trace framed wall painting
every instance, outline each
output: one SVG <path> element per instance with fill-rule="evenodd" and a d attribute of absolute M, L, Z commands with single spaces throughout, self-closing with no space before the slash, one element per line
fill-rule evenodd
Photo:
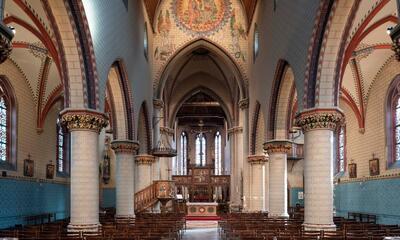
<path fill-rule="evenodd" d="M 348 165 L 349 177 L 350 178 L 357 178 L 357 167 L 355 163 L 351 163 Z"/>
<path fill-rule="evenodd" d="M 374 158 L 370 160 L 369 161 L 369 168 L 370 176 L 375 176 L 380 174 L 379 165 L 379 160 L 378 158 Z"/>
<path fill-rule="evenodd" d="M 24 176 L 31 177 L 33 177 L 34 173 L 34 161 L 30 159 L 25 159 L 24 162 Z"/>
<path fill-rule="evenodd" d="M 55 168 L 54 164 L 50 164 L 52 163 L 46 165 L 46 178 L 49 179 L 53 179 L 54 177 L 54 172 Z"/>

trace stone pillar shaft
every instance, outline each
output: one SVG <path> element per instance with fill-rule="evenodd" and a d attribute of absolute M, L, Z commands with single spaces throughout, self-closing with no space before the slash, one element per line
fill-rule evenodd
<path fill-rule="evenodd" d="M 80 231 L 89 232 L 94 231 L 98 231 L 99 225 L 99 176 L 98 135 L 101 129 L 107 126 L 106 116 L 102 113 L 86 109 L 67 109 L 61 112 L 62 117 L 61 121 L 71 133 L 71 208 L 70 223 L 68 227 L 69 231 L 73 232 Z"/>
<path fill-rule="evenodd" d="M 249 156 L 248 161 L 251 165 L 251 173 L 250 192 L 250 196 L 249 203 L 251 212 L 252 211 L 260 211 L 265 210 L 264 207 L 264 184 L 265 182 L 263 178 L 263 172 L 265 164 L 267 160 L 268 159 L 264 156 Z"/>
<path fill-rule="evenodd" d="M 286 140 L 273 140 L 265 143 L 264 148 L 268 152 L 269 156 L 269 215 L 275 217 L 288 217 L 287 206 L 287 154 L 291 148 L 291 143 Z"/>
<path fill-rule="evenodd" d="M 304 227 L 308 230 L 333 230 L 336 228 L 333 222 L 333 133 L 343 124 L 344 116 L 338 109 L 311 109 L 303 112 L 297 117 L 296 124 L 301 127 L 304 133 L 304 144 L 305 162 L 304 171 L 305 181 L 304 185 L 305 191 L 305 206 Z"/>
<path fill-rule="evenodd" d="M 134 207 L 134 155 L 136 155 L 139 148 L 139 143 L 127 140 L 117 140 L 112 142 L 112 149 L 114 150 L 116 157 L 116 218 L 127 219 L 135 218 Z"/>
<path fill-rule="evenodd" d="M 135 160 L 136 162 L 137 169 L 136 184 L 136 192 L 140 191 L 149 186 L 152 182 L 152 165 L 155 161 L 155 157 L 151 155 L 137 155 Z"/>

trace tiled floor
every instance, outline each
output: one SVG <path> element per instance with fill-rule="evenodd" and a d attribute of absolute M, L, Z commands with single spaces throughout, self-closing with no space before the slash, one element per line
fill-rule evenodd
<path fill-rule="evenodd" d="M 188 221 L 187 224 L 187 229 L 185 233 L 184 232 L 183 240 L 218 240 L 218 231 L 217 227 L 218 225 L 217 221 Z"/>

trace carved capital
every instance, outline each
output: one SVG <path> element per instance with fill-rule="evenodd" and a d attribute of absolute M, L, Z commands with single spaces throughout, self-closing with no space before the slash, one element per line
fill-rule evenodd
<path fill-rule="evenodd" d="M 2 63 L 10 56 L 12 49 L 12 38 L 14 37 L 14 33 L 10 30 L 10 28 L 3 23 L 0 23 L 0 63 Z"/>
<path fill-rule="evenodd" d="M 327 129 L 335 131 L 344 124 L 344 114 L 337 108 L 333 108 L 331 109 L 312 109 L 304 111 L 296 117 L 296 125 L 302 128 L 303 132 L 306 132 L 311 130 L 320 129 Z"/>
<path fill-rule="evenodd" d="M 249 99 L 247 98 L 243 98 L 245 99 L 241 99 L 238 104 L 240 109 L 247 109 L 249 106 Z"/>
<path fill-rule="evenodd" d="M 274 140 L 263 143 L 265 144 L 263 148 L 269 153 L 267 154 L 276 153 L 286 153 L 286 154 L 290 153 L 292 146 L 293 143 L 287 140 Z"/>
<path fill-rule="evenodd" d="M 139 148 L 139 143 L 134 141 L 128 140 L 116 140 L 111 142 L 111 147 L 114 151 L 116 153 L 126 153 L 134 155 L 138 153 L 137 152 Z"/>
<path fill-rule="evenodd" d="M 146 165 L 150 165 L 155 162 L 155 157 L 153 155 L 149 155 L 146 154 L 142 155 L 137 155 L 135 158 L 135 162 L 139 165 L 143 164 Z"/>
<path fill-rule="evenodd" d="M 248 162 L 251 164 L 266 164 L 264 163 L 268 162 L 268 158 L 266 156 L 262 155 L 252 155 L 248 156 Z"/>
<path fill-rule="evenodd" d="M 68 130 L 72 131 L 75 130 L 89 130 L 99 132 L 108 125 L 108 121 L 107 116 L 103 113 L 96 111 L 88 109 L 66 109 L 61 112 L 61 120 L 62 124 L 66 126 Z"/>
<path fill-rule="evenodd" d="M 174 129 L 167 127 L 160 127 L 160 133 L 163 134 L 164 134 L 168 136 L 173 136 L 174 134 Z"/>
<path fill-rule="evenodd" d="M 397 24 L 391 31 L 390 36 L 392 39 L 392 47 L 391 49 L 395 52 L 395 56 L 398 61 L 400 61 L 400 24 Z"/>
<path fill-rule="evenodd" d="M 153 99 L 153 107 L 156 109 L 162 109 L 164 107 L 164 103 L 162 99 Z"/>
<path fill-rule="evenodd" d="M 235 126 L 237 127 L 233 127 L 229 129 L 228 130 L 228 134 L 232 134 L 241 133 L 243 132 L 243 128 L 239 126 Z"/>

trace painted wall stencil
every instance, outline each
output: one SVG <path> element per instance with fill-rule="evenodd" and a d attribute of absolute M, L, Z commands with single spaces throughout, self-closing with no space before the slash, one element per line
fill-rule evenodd
<path fill-rule="evenodd" d="M 173 0 L 172 3 L 172 11 L 177 25 L 183 30 L 194 35 L 210 35 L 214 33 L 223 27 L 228 20 L 231 15 L 231 2 L 228 0 Z"/>

